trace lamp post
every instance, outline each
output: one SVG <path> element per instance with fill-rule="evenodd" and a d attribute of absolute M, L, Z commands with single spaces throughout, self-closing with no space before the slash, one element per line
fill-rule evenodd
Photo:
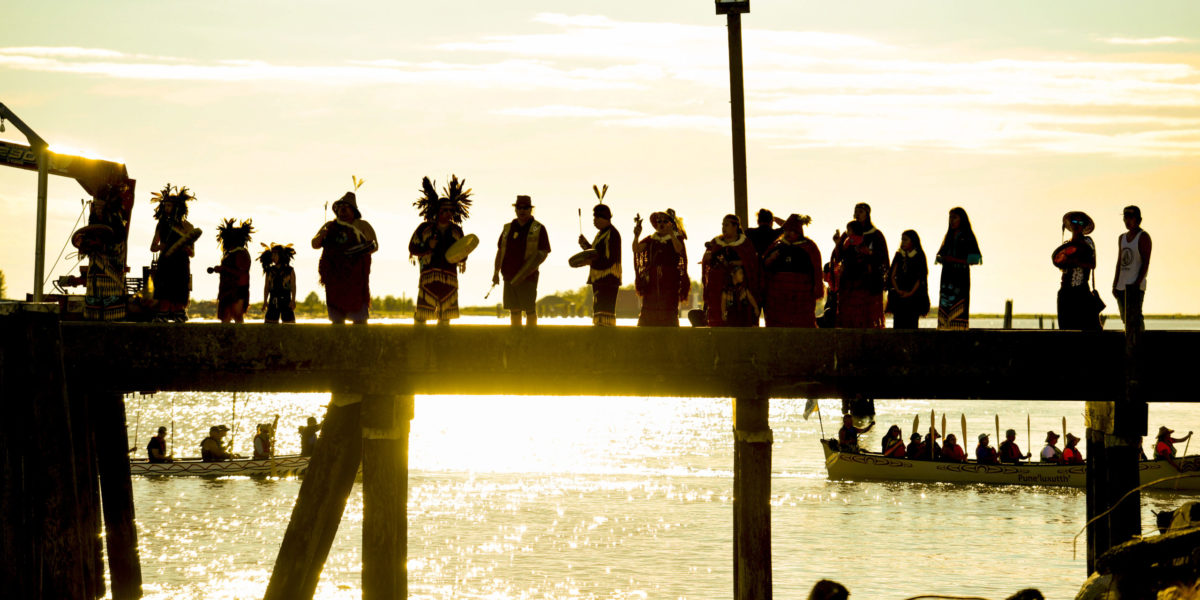
<path fill-rule="evenodd" d="M 716 15 L 726 14 L 728 33 L 732 135 L 735 213 L 744 225 L 748 227 L 748 202 L 746 160 L 744 99 L 743 86 L 741 35 L 741 14 L 750 12 L 750 0 L 715 0 Z"/>

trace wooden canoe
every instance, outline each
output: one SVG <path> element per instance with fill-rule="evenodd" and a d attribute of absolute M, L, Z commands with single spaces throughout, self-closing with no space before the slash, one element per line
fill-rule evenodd
<path fill-rule="evenodd" d="M 311 457 L 293 455 L 287 455 L 262 460 L 244 459 L 216 462 L 204 462 L 197 458 L 182 459 L 169 463 L 151 463 L 145 460 L 130 460 L 131 475 L 156 476 L 207 476 L 211 477 L 232 476 L 271 476 L 282 477 L 302 475 L 308 466 Z"/>
<path fill-rule="evenodd" d="M 828 479 L 853 481 L 866 480 L 997 484 L 1004 485 L 1034 485 L 1084 488 L 1086 484 L 1086 465 L 1045 464 L 1036 462 L 1019 464 L 983 465 L 974 462 L 958 463 L 885 457 L 880 454 L 861 454 L 845 453 L 834 450 L 828 440 L 822 440 Z M 1183 474 L 1192 476 L 1154 484 L 1153 489 L 1189 491 L 1200 491 L 1200 456 L 1188 456 L 1176 460 L 1183 472 L 1164 460 L 1149 460 L 1139 462 L 1139 476 L 1142 485 L 1164 478 Z"/>

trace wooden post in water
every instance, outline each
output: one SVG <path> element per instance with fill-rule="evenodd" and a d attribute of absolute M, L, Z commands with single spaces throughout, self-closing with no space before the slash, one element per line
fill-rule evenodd
<path fill-rule="evenodd" d="M 362 455 L 361 395 L 334 393 L 323 424 L 320 436 L 299 492 L 264 598 L 268 600 L 295 600 L 312 598 L 355 480 Z"/>
<path fill-rule="evenodd" d="M 407 598 L 407 512 L 408 448 L 410 427 L 414 406 L 414 396 L 368 395 L 363 398 L 362 417 L 363 512 L 362 595 L 364 600 Z"/>
<path fill-rule="evenodd" d="M 91 541 L 83 559 L 90 574 L 89 597 L 102 597 L 105 593 L 104 543 L 102 533 L 102 522 L 100 511 L 96 509 L 101 506 L 98 469 L 87 394 L 76 391 L 69 391 L 70 428 L 72 433 L 71 438 L 76 464 L 76 483 L 80 498 L 79 508 L 85 536 Z"/>
<path fill-rule="evenodd" d="M 128 437 L 125 408 L 122 396 L 117 393 L 91 393 L 88 399 L 92 410 L 103 513 L 113 600 L 135 600 L 142 597 L 142 577 L 138 549 L 128 451 Z"/>
<path fill-rule="evenodd" d="M 773 436 L 768 422 L 769 398 L 764 396 L 749 398 L 737 398 L 734 402 L 734 441 L 735 445 L 734 472 L 734 576 L 736 600 L 768 600 L 772 598 L 770 511 L 771 466 Z"/>
<path fill-rule="evenodd" d="M 67 396 L 60 323 L 56 314 L 37 314 L 20 309 L 0 317 L 0 408 L 5 416 L 5 424 L 0 427 L 0 517 L 5 525 L 0 539 L 0 596 L 27 599 L 89 598 L 98 592 L 89 558 L 94 552 L 94 520 L 86 518 L 100 507 L 81 505 L 75 453 L 74 434 Z"/>
<path fill-rule="evenodd" d="M 1010 330 L 1013 328 L 1013 300 L 1007 299 L 1005 305 L 1005 310 L 1003 324 L 1003 329 Z"/>

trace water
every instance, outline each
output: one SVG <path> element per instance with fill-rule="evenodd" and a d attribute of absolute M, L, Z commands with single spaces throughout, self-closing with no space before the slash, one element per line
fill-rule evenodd
<path fill-rule="evenodd" d="M 730 399 L 456 396 L 417 396 L 411 436 L 409 519 L 409 597 L 435 599 L 649 598 L 702 599 L 732 597 L 731 543 L 732 415 Z M 1002 598 L 1027 585 L 1037 586 L 1050 598 L 1072 598 L 1086 575 L 1083 535 L 1073 558 L 1072 539 L 1084 525 L 1083 491 L 1045 488 L 827 481 L 819 446 L 822 421 L 803 418 L 803 400 L 772 400 L 770 420 L 775 436 L 772 490 L 773 581 L 776 598 L 804 598 L 815 581 L 826 576 L 846 584 L 857 598 L 902 598 L 931 592 Z M 143 571 L 148 598 L 262 598 L 300 485 L 300 480 L 135 478 L 133 484 Z M 296 429 L 310 415 L 321 416 L 328 394 L 237 394 L 237 420 L 232 419 L 232 394 L 168 393 L 127 399 L 130 430 L 137 428 L 140 449 L 158 425 L 174 423 L 177 455 L 194 455 L 210 424 L 236 425 L 237 452 L 249 454 L 254 425 L 280 414 L 278 452 L 298 452 Z M 959 414 L 968 415 L 968 439 L 994 428 L 994 415 L 1019 432 L 1018 443 L 1027 450 L 1025 419 L 1031 415 L 1035 452 L 1048 429 L 1059 431 L 1065 415 L 1070 432 L 1082 434 L 1082 404 L 1070 402 L 909 401 L 878 401 L 878 425 L 863 442 L 873 449 L 893 422 L 908 432 L 915 414 L 927 425 L 930 409 L 946 413 L 950 431 L 958 433 Z M 361 484 L 355 485 L 318 588 L 318 598 L 360 598 L 362 514 Z M 1151 404 L 1151 429 L 1165 423 L 1180 434 L 1200 428 L 1197 411 L 1184 404 Z M 1173 508 L 1191 496 L 1158 491 L 1143 495 L 1143 529 L 1153 528 L 1152 510 Z M 826 433 L 834 434 L 838 400 L 821 401 Z"/>

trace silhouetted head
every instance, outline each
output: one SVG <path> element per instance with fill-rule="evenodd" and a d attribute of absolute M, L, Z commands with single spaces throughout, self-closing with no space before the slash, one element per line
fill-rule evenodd
<path fill-rule="evenodd" d="M 757 211 L 757 222 L 760 227 L 770 228 L 773 222 L 774 214 L 769 210 L 764 208 Z"/>

